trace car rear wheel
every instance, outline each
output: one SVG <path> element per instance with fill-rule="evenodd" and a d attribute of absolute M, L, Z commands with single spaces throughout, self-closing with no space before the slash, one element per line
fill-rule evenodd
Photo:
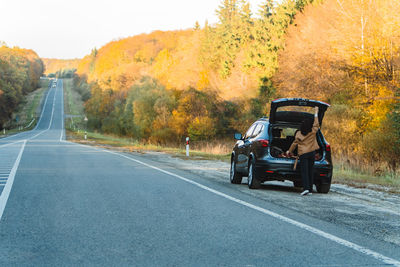
<path fill-rule="evenodd" d="M 248 183 L 248 187 L 251 189 L 256 189 L 260 188 L 261 184 L 261 183 L 258 179 L 257 174 L 255 170 L 254 162 L 252 161 L 251 160 L 249 167 Z"/>
<path fill-rule="evenodd" d="M 242 180 L 242 176 L 241 175 L 237 173 L 236 168 L 236 164 L 234 159 L 231 160 L 230 177 L 230 182 L 233 184 L 241 184 Z"/>
<path fill-rule="evenodd" d="M 327 193 L 331 190 L 330 189 L 331 184 L 330 183 L 328 184 L 316 184 L 317 192 L 320 193 Z"/>

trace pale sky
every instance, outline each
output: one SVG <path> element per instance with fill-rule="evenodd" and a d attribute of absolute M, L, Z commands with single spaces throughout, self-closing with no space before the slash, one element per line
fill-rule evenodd
<path fill-rule="evenodd" d="M 90 53 L 91 49 L 95 47 L 99 48 L 112 40 L 144 33 L 149 33 L 155 30 L 174 30 L 192 28 L 197 20 L 202 27 L 207 19 L 210 24 L 217 22 L 216 11 L 222 0 L 63 0 L 0 0 L 0 41 L 4 41 L 9 46 L 17 46 L 32 49 L 37 52 L 40 57 L 55 58 L 81 58 Z M 258 12 L 260 4 L 266 0 L 249 0 L 254 15 Z"/>

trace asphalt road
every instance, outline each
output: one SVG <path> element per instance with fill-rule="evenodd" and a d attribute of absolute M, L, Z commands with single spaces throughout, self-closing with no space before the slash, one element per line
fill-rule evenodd
<path fill-rule="evenodd" d="M 62 80 L 58 80 L 57 88 L 51 88 L 47 95 L 40 121 L 34 130 L 0 140 L 0 266 L 85 265 L 120 266 L 400 266 L 400 247 L 396 245 L 330 222 L 309 216 L 300 210 L 296 211 L 251 195 L 241 193 L 234 185 L 217 183 L 212 180 L 136 154 L 126 154 L 79 145 L 64 141 Z"/>

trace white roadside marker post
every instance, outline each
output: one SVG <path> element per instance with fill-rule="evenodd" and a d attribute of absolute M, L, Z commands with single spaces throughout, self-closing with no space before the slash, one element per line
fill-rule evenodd
<path fill-rule="evenodd" d="M 3 135 L 7 134 L 6 133 L 5 128 L 3 128 Z"/>
<path fill-rule="evenodd" d="M 85 132 L 84 139 L 87 140 L 87 125 L 88 119 L 85 115 L 84 122 L 85 120 Z"/>
<path fill-rule="evenodd" d="M 189 157 L 189 137 L 186 137 L 186 156 Z"/>

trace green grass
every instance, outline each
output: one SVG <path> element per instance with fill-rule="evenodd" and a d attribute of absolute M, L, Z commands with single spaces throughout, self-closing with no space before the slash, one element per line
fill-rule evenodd
<path fill-rule="evenodd" d="M 64 99 L 65 99 L 64 103 L 65 117 L 66 115 L 65 124 L 67 129 L 72 130 L 84 129 L 84 120 L 83 122 L 84 114 L 84 104 L 79 93 L 73 88 L 73 79 L 63 79 L 64 85 Z"/>
<path fill-rule="evenodd" d="M 41 80 L 40 86 L 41 87 L 25 96 L 24 100 L 21 103 L 17 109 L 17 111 L 13 113 L 12 118 L 13 118 L 9 125 L 9 130 L 5 131 L 7 135 L 29 130 L 34 128 L 40 115 L 41 111 L 40 104 L 44 94 L 47 90 L 49 81 L 47 80 Z M 20 121 L 16 122 L 14 119 L 18 117 Z M 32 122 L 32 123 L 28 128 L 27 126 Z M 4 134 L 2 131 L 0 134 Z M 20 131 L 20 126 L 22 128 Z"/>
<path fill-rule="evenodd" d="M 43 96 L 47 88 L 47 85 L 45 85 L 38 89 L 36 91 L 32 93 L 31 97 L 31 101 L 29 101 L 30 103 L 26 106 L 28 106 L 27 111 L 27 118 L 31 119 L 35 117 L 39 117 L 41 112 L 39 108 L 40 103 Z"/>
<path fill-rule="evenodd" d="M 64 83 L 64 93 L 66 97 L 64 98 L 68 101 L 65 102 L 65 112 L 66 114 L 75 115 L 84 115 L 84 104 L 79 93 L 74 90 L 73 89 L 73 83 L 72 79 L 63 79 Z"/>

